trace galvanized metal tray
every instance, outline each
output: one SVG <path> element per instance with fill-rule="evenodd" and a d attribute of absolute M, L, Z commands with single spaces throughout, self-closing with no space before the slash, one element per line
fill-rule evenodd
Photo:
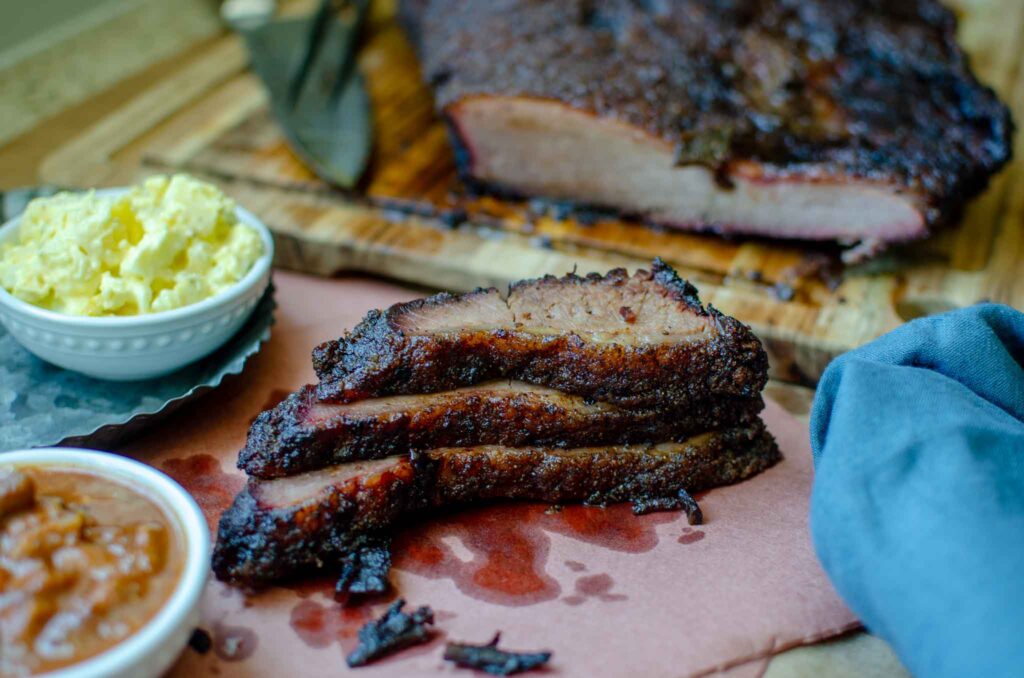
<path fill-rule="evenodd" d="M 275 311 L 274 288 L 271 283 L 246 324 L 223 346 L 212 354 L 168 376 L 137 382 L 115 382 L 98 380 L 48 364 L 26 351 L 4 329 L 0 327 L 0 451 L 25 448 L 58 445 L 110 449 L 135 435 L 151 423 L 167 416 L 183 404 L 216 388 L 229 376 L 241 373 L 247 360 L 269 339 Z"/>

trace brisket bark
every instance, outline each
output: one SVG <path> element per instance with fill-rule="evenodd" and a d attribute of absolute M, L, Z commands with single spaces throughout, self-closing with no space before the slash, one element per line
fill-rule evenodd
<path fill-rule="evenodd" d="M 238 466 L 249 475 L 264 478 L 281 477 L 349 461 L 375 459 L 402 454 L 411 450 L 484 445 L 574 447 L 590 445 L 676 440 L 704 431 L 728 428 L 752 420 L 763 407 L 762 398 L 724 399 L 676 411 L 653 408 L 629 409 L 519 382 L 497 381 L 440 393 L 383 397 L 346 404 L 321 403 L 316 399 L 314 386 L 307 386 L 259 416 L 251 427 L 245 448 L 240 452 Z"/>
<path fill-rule="evenodd" d="M 349 402 L 370 397 L 443 391 L 501 378 L 514 379 L 599 401 L 635 408 L 680 409 L 718 400 L 757 398 L 767 380 L 767 357 L 759 341 L 746 326 L 711 307 L 703 308 L 693 287 L 662 261 L 656 259 L 650 272 L 642 270 L 630 277 L 623 268 L 601 275 L 552 277 L 514 283 L 505 299 L 493 287 L 461 295 L 441 294 L 370 313 L 353 331 L 341 339 L 325 343 L 313 350 L 314 367 L 320 379 L 316 395 L 325 402 Z"/>
<path fill-rule="evenodd" d="M 758 417 L 768 364 L 762 346 L 746 326 L 700 303 L 694 288 L 658 259 L 649 272 L 554 276 L 512 284 L 505 298 L 492 288 L 456 296 L 444 294 L 373 312 L 348 335 L 314 350 L 314 365 L 321 380 L 317 386 L 307 386 L 256 419 L 238 464 L 253 477 L 221 518 L 212 567 L 219 578 L 253 588 L 324 566 L 344 571 L 339 587 L 354 592 L 385 588 L 386 552 L 376 539 L 396 524 L 436 508 L 497 499 L 592 503 L 633 502 L 635 512 L 684 508 L 692 521 L 701 517 L 689 493 L 745 479 L 778 461 L 778 449 Z"/>
<path fill-rule="evenodd" d="M 402 457 L 342 464 L 329 469 L 273 480 L 252 479 L 221 518 L 212 566 L 219 579 L 256 588 L 311 569 L 334 566 L 362 535 L 392 527 L 400 521 L 422 515 L 425 510 L 477 501 L 513 499 L 600 504 L 628 501 L 647 503 L 656 498 L 677 497 L 680 488 L 692 493 L 745 479 L 773 465 L 780 457 L 775 442 L 759 420 L 743 427 L 702 434 L 682 442 L 582 448 L 565 450 L 535 447 L 515 448 L 500 446 L 437 449 Z"/>
<path fill-rule="evenodd" d="M 461 173 L 468 182 L 486 190 L 605 206 L 668 226 L 806 239 L 825 239 L 871 246 L 925 236 L 931 226 L 955 219 L 967 199 L 980 191 L 1010 156 L 1012 124 L 1008 110 L 991 90 L 978 82 L 955 38 L 955 16 L 936 0 L 568 0 L 547 3 L 530 0 L 402 0 L 400 14 L 420 54 L 425 78 L 434 88 L 438 107 L 451 126 Z"/>

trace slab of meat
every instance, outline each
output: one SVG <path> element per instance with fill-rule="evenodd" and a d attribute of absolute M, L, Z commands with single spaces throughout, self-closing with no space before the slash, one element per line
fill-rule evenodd
<path fill-rule="evenodd" d="M 1007 108 L 976 79 L 955 39 L 955 16 L 934 0 L 596 0 L 403 0 L 400 12 L 421 56 L 425 77 L 434 87 L 438 106 L 452 129 L 460 171 L 468 183 L 492 191 L 603 206 L 672 227 L 862 244 L 860 250 L 925 236 L 931 226 L 956 218 L 965 200 L 980 191 L 1010 156 L 1012 125 Z"/>
<path fill-rule="evenodd" d="M 374 459 L 425 449 L 485 445 L 575 447 L 587 445 L 676 440 L 704 431 L 728 428 L 755 418 L 764 405 L 760 397 L 699 403 L 679 412 L 655 408 L 629 409 L 519 382 L 497 381 L 440 393 L 381 397 L 344 404 L 318 402 L 313 385 L 303 388 L 272 409 L 261 414 L 253 424 L 237 465 L 251 476 L 269 478 L 285 476 L 348 461 Z"/>
<path fill-rule="evenodd" d="M 622 268 L 600 275 L 552 277 L 516 282 L 506 298 L 493 288 L 460 295 L 442 294 L 371 312 L 350 334 L 314 349 L 314 366 L 320 379 L 317 395 L 323 401 L 344 402 L 385 395 L 438 392 L 500 378 L 513 379 L 600 401 L 631 407 L 683 408 L 721 399 L 756 399 L 767 380 L 767 358 L 762 346 L 747 326 L 700 303 L 696 289 L 658 259 L 650 272 L 641 270 L 631 276 Z"/>
<path fill-rule="evenodd" d="M 744 479 L 774 464 L 780 457 L 774 441 L 759 421 L 742 427 L 702 434 L 682 442 L 564 449 L 492 446 L 438 449 L 406 456 L 341 464 L 331 468 L 273 480 L 252 479 L 221 518 L 213 560 L 213 570 L 220 579 L 254 588 L 322 566 L 332 566 L 366 533 L 389 528 L 428 509 L 483 500 L 514 499 L 601 504 L 628 501 L 644 503 L 676 495 L 680 488 L 691 493 Z"/>

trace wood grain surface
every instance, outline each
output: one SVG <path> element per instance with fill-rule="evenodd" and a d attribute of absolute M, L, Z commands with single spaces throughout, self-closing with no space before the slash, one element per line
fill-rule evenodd
<path fill-rule="evenodd" d="M 422 85 L 415 55 L 391 16 L 394 3 L 382 2 L 375 7 L 372 36 L 360 60 L 371 89 L 376 137 L 373 164 L 360 191 L 348 193 L 330 188 L 310 173 L 290 151 L 270 116 L 261 83 L 246 69 L 245 49 L 236 37 L 227 35 L 190 54 L 180 67 L 126 100 L 116 111 L 51 153 L 42 164 L 42 179 L 59 185 L 90 186 L 123 183 L 156 171 L 184 170 L 213 179 L 266 221 L 277 234 L 279 266 L 324 275 L 347 271 L 365 271 L 433 288 L 468 289 L 542 274 L 642 266 L 658 255 L 698 285 L 705 300 L 752 325 L 769 347 L 775 377 L 812 383 L 833 356 L 867 341 L 912 318 L 989 299 L 1024 307 L 1024 282 L 1019 274 L 1024 247 L 1024 177 L 1020 134 L 1017 138 L 1016 160 L 967 211 L 963 223 L 926 241 L 901 248 L 857 268 L 836 269 L 835 258 L 796 244 L 665 231 L 618 219 L 567 218 L 533 209 L 529 204 L 472 196 L 457 181 L 446 131 L 434 114 L 429 91 Z M 1010 102 L 1019 119 L 1024 119 L 1024 73 L 1021 69 L 1024 4 L 1016 0 L 958 0 L 962 39 L 982 78 Z"/>

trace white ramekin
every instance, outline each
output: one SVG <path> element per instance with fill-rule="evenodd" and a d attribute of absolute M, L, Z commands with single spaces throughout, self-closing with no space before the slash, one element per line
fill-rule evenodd
<path fill-rule="evenodd" d="M 151 620 L 129 637 L 99 655 L 62 669 L 44 675 L 48 678 L 144 678 L 160 676 L 167 671 L 186 646 L 193 630 L 199 622 L 199 603 L 209 573 L 210 543 L 209 528 L 196 502 L 182 487 L 162 473 L 142 463 L 111 453 L 69 448 L 40 448 L 0 453 L 0 466 L 73 468 L 124 484 L 160 505 L 170 520 L 175 521 L 181 533 L 186 551 L 181 578 L 168 600 Z"/>
<path fill-rule="evenodd" d="M 261 237 L 265 251 L 241 281 L 212 297 L 188 306 L 159 313 L 121 317 L 85 317 L 62 314 L 40 308 L 18 299 L 0 287 L 0 322 L 24 348 L 47 362 L 97 378 L 122 381 L 152 378 L 170 373 L 211 353 L 225 343 L 248 319 L 269 284 L 274 250 L 272 235 L 265 225 L 250 212 L 240 207 L 235 210 L 239 221 L 255 229 Z M 0 227 L 0 245 L 17 237 L 18 217 Z M 120 195 L 129 188 L 96 190 L 97 195 Z"/>

